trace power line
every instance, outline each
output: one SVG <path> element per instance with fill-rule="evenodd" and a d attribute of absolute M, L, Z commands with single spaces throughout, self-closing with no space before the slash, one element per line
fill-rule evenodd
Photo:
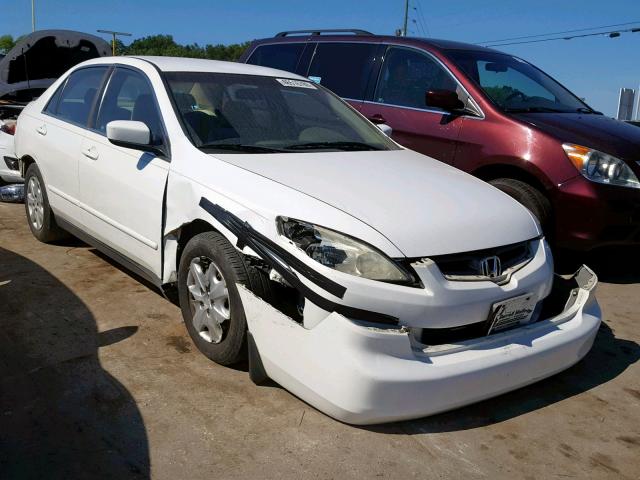
<path fill-rule="evenodd" d="M 640 27 L 634 28 L 593 33 L 583 34 L 570 36 L 560 37 L 547 38 L 535 40 L 522 41 L 518 42 L 500 43 L 494 43 L 485 45 L 488 47 L 493 47 L 524 44 L 536 43 L 559 40 L 570 40 L 576 38 L 582 38 L 586 37 L 607 35 L 612 38 L 619 37 L 621 33 L 631 32 L 633 33 L 640 32 Z"/>
<path fill-rule="evenodd" d="M 550 33 L 507 38 L 496 40 L 477 42 L 474 43 L 481 44 L 496 43 L 517 40 L 535 38 L 550 36 L 555 35 L 560 35 L 570 33 L 582 32 L 592 30 L 597 30 L 606 28 L 610 28 L 629 25 L 636 24 L 640 23 L 640 19 L 639 21 L 629 22 L 618 24 L 614 24 L 595 27 L 578 29 L 555 32 L 550 32 Z"/>
<path fill-rule="evenodd" d="M 430 36 L 430 32 L 428 26 L 428 24 L 423 14 L 423 10 L 421 6 L 421 2 L 420 0 L 416 0 L 416 3 L 418 7 L 418 13 L 421 20 L 423 24 L 427 34 L 428 35 Z"/>

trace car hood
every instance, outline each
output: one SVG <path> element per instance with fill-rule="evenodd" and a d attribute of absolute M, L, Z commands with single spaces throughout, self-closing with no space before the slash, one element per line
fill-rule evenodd
<path fill-rule="evenodd" d="M 100 38 L 90 34 L 79 32 L 63 30 L 41 30 L 28 35 L 20 39 L 17 43 L 0 61 L 0 97 L 20 90 L 31 89 L 45 89 L 70 68 L 85 60 L 110 55 L 111 51 L 107 42 Z"/>
<path fill-rule="evenodd" d="M 527 113 L 514 115 L 518 119 L 535 127 L 564 143 L 573 143 L 596 149 L 628 161 L 633 162 L 640 159 L 640 129 L 632 125 L 602 115 L 573 113 Z"/>
<path fill-rule="evenodd" d="M 214 155 L 219 159 L 294 189 L 340 210 L 365 223 L 383 235 L 408 257 L 418 257 L 470 251 L 521 242 L 541 235 L 537 223 L 527 209 L 502 192 L 470 175 L 430 158 L 409 150 L 383 151 L 247 155 Z M 288 212 L 278 212 L 280 216 Z"/>

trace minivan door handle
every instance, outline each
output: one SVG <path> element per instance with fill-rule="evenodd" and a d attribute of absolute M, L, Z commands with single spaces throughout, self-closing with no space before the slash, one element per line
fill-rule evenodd
<path fill-rule="evenodd" d="M 36 128 L 36 132 L 43 136 L 45 136 L 47 133 L 46 125 L 41 125 L 41 126 Z"/>
<path fill-rule="evenodd" d="M 367 118 L 373 123 L 376 124 L 384 124 L 386 123 L 386 119 L 380 114 L 375 114 Z"/>
<path fill-rule="evenodd" d="M 97 160 L 99 156 L 99 154 L 95 146 L 92 146 L 82 151 L 83 155 L 92 160 Z"/>

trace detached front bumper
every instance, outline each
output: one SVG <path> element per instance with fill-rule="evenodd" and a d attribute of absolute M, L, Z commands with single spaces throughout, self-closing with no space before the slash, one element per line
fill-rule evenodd
<path fill-rule="evenodd" d="M 582 267 L 572 278 L 554 281 L 555 292 L 564 287 L 567 299 L 560 312 L 546 319 L 512 330 L 451 345 L 440 345 L 435 348 L 417 344 L 406 329 L 380 329 L 359 325 L 336 313 L 331 314 L 312 329 L 306 329 L 252 294 L 248 289 L 238 285 L 248 324 L 266 373 L 282 386 L 323 412 L 339 420 L 354 424 L 372 424 L 427 416 L 473 403 L 532 383 L 566 369 L 584 357 L 591 348 L 601 320 L 601 313 L 595 297 L 596 275 L 586 267 Z"/>

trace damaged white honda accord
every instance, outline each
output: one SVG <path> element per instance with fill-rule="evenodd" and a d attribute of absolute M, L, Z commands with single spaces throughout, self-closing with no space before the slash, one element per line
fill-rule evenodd
<path fill-rule="evenodd" d="M 595 296 L 596 277 L 586 266 L 570 277 L 554 277 L 551 255 L 537 222 L 524 207 L 488 184 L 437 161 L 399 146 L 335 95 L 307 79 L 282 71 L 240 64 L 179 58 L 120 57 L 91 60 L 74 67 L 20 114 L 16 136 L 16 150 L 27 191 L 26 214 L 32 233 L 43 242 L 56 240 L 68 232 L 87 241 L 178 299 L 188 332 L 199 350 L 214 361 L 227 366 L 248 355 L 250 377 L 258 384 L 270 378 L 325 413 L 348 423 L 366 424 L 418 417 L 452 409 L 514 389 L 564 370 L 588 354 L 602 318 Z"/>

